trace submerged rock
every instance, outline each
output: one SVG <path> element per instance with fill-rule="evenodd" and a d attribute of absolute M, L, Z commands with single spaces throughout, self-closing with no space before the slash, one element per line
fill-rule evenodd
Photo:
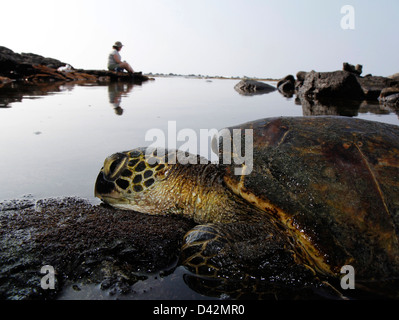
<path fill-rule="evenodd" d="M 388 104 L 391 105 L 396 106 L 394 107 L 399 107 L 399 93 L 395 93 L 397 94 L 388 95 L 390 96 L 385 97 L 383 101 Z"/>
<path fill-rule="evenodd" d="M 399 86 L 391 86 L 393 87 L 384 88 L 381 92 L 380 96 L 378 97 L 381 99 L 385 98 L 391 95 L 399 93 Z"/>
<path fill-rule="evenodd" d="M 380 95 L 378 99 L 379 99 L 379 101 L 389 106 L 396 107 L 394 108 L 399 108 L 399 85 L 397 86 L 389 87 L 382 90 Z"/>
<path fill-rule="evenodd" d="M 399 85 L 399 82 L 389 78 L 378 76 L 368 76 L 364 77 L 358 77 L 358 81 L 361 86 L 365 96 L 365 99 L 370 100 L 377 100 L 383 90 L 387 88 Z"/>
<path fill-rule="evenodd" d="M 282 79 L 277 83 L 277 87 L 280 92 L 285 96 L 290 97 L 292 97 L 295 91 L 295 83 L 296 81 L 293 75 L 287 75 L 286 77 Z"/>
<path fill-rule="evenodd" d="M 235 85 L 234 89 L 239 93 L 243 95 L 252 95 L 263 94 L 272 92 L 276 90 L 276 88 L 268 84 L 258 81 L 246 79 L 241 81 L 237 84 Z"/>

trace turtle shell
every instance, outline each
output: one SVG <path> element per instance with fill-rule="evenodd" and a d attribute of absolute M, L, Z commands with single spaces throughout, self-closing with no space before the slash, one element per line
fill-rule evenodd
<path fill-rule="evenodd" d="M 231 190 L 265 212 L 266 217 L 271 215 L 283 222 L 306 254 L 306 258 L 319 271 L 336 274 L 340 272 L 342 266 L 349 265 L 354 266 L 357 279 L 380 279 L 399 275 L 399 127 L 392 125 L 344 117 L 284 117 L 260 120 L 229 128 L 227 132 L 233 133 L 233 129 L 241 129 L 241 145 L 245 144 L 244 129 L 253 129 L 253 167 L 251 172 L 242 164 L 243 171 L 242 175 L 236 175 L 237 164 L 233 161 L 229 164 L 223 164 L 224 181 Z M 220 152 L 220 163 L 223 163 L 223 152 Z"/>

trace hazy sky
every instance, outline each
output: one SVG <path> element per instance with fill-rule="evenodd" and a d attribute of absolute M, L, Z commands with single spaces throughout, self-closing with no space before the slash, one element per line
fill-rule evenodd
<path fill-rule="evenodd" d="M 244 0 L 39 0 L 0 0 L 1 23 L 0 44 L 17 52 L 31 52 L 58 59 L 71 64 L 76 68 L 97 69 L 106 69 L 107 57 L 114 42 L 118 40 L 126 45 L 121 52 L 122 58 L 130 62 L 137 71 L 149 72 L 235 76 L 280 77 L 302 70 L 330 71 L 342 68 L 342 63 L 363 64 L 363 72 L 387 76 L 399 71 L 399 0 L 393 0 Z M 341 13 L 341 9 L 345 4 L 354 7 L 355 29 L 345 29 L 341 28 L 341 20 L 347 16 Z"/>

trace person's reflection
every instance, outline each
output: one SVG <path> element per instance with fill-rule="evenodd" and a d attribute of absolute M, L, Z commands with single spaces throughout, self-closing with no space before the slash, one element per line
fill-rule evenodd
<path fill-rule="evenodd" d="M 133 84 L 129 83 L 115 82 L 109 84 L 108 89 L 109 96 L 109 100 L 114 109 L 115 113 L 118 115 L 122 115 L 123 113 L 123 108 L 119 105 L 121 104 L 122 96 L 126 96 L 132 89 L 133 88 Z"/>

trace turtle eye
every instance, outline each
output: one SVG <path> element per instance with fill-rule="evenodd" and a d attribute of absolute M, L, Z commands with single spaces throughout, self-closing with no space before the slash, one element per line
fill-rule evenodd
<path fill-rule="evenodd" d="M 117 153 L 106 159 L 104 165 L 104 170 L 103 170 L 105 178 L 108 180 L 113 181 L 120 176 L 120 172 L 126 161 L 126 155 L 125 155 L 121 153 Z"/>
<path fill-rule="evenodd" d="M 117 168 L 121 161 L 120 159 L 114 161 L 113 162 L 110 167 L 109 170 L 109 175 L 112 176 L 113 174 L 114 172 L 115 174 L 116 168 Z"/>

